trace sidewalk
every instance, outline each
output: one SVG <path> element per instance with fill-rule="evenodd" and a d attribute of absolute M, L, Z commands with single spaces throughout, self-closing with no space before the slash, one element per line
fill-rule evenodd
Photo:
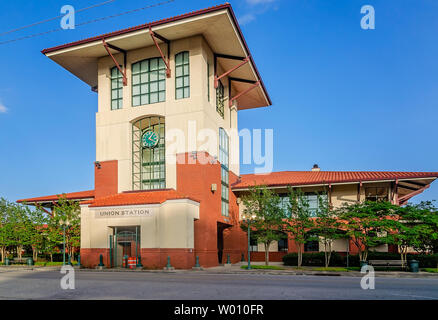
<path fill-rule="evenodd" d="M 155 270 L 141 269 L 112 268 L 99 270 L 100 269 L 80 269 L 76 266 L 74 267 L 75 271 L 82 272 L 132 272 L 161 273 L 177 273 L 181 274 L 188 273 L 209 274 L 213 275 L 218 274 L 246 274 L 281 275 L 322 276 L 364 277 L 359 271 L 338 272 L 336 271 L 330 271 L 298 270 L 295 268 L 283 266 L 285 269 L 281 270 L 261 269 L 254 269 L 248 270 L 240 268 L 242 264 L 238 263 L 230 266 L 220 266 L 208 268 L 201 270 L 186 270 L 178 269 L 169 271 L 160 269 Z M 419 272 L 417 273 L 405 272 L 375 271 L 375 277 L 404 278 L 431 278 L 438 279 L 438 273 Z M 0 266 L 0 272 L 25 271 L 59 271 L 62 266 L 52 266 L 48 267 L 38 266 Z"/>

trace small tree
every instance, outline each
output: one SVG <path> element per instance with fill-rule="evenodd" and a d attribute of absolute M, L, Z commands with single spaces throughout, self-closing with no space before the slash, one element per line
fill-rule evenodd
<path fill-rule="evenodd" d="M 33 210 L 28 209 L 28 214 L 30 218 L 29 231 L 30 243 L 32 250 L 33 256 L 33 260 L 36 261 L 38 260 L 38 253 L 45 249 L 45 241 L 46 243 L 45 235 L 48 221 L 47 216 L 41 209 L 37 207 Z"/>
<path fill-rule="evenodd" d="M 333 240 L 340 238 L 345 236 L 339 232 L 340 223 L 336 214 L 336 211 L 332 210 L 327 198 L 322 196 L 318 195 L 318 202 L 317 217 L 315 223 L 315 233 L 319 236 L 324 248 L 325 262 L 325 268 L 329 267 L 331 257 Z"/>
<path fill-rule="evenodd" d="M 284 233 L 282 231 L 283 220 L 282 219 L 284 216 L 283 211 L 280 207 L 280 198 L 276 193 L 262 186 L 257 186 L 252 188 L 248 194 L 243 197 L 244 210 L 243 213 L 252 221 L 242 220 L 241 227 L 245 232 L 248 227 L 248 223 L 250 223 L 251 232 L 252 232 L 257 241 L 264 244 L 265 252 L 265 264 L 269 266 L 269 248 L 273 241 L 277 241 L 285 237 Z"/>
<path fill-rule="evenodd" d="M 65 230 L 65 237 L 66 253 L 72 256 L 76 248 L 80 246 L 80 208 L 78 202 L 72 201 L 65 198 L 65 194 L 59 198 L 57 205 L 54 207 L 54 211 L 51 222 L 56 232 L 56 227 L 54 226 L 59 226 L 62 239 Z M 61 239 L 61 243 L 63 242 Z"/>
<path fill-rule="evenodd" d="M 4 199 L 5 198 L 0 198 L 0 251 L 2 262 L 4 262 L 5 261 L 6 253 L 8 246 L 10 245 L 11 239 L 12 234 L 11 225 L 9 222 L 9 213 L 10 215 L 9 206 L 9 202 Z"/>
<path fill-rule="evenodd" d="M 431 202 L 422 202 L 419 204 L 409 205 L 397 209 L 398 222 L 394 237 L 394 242 L 398 245 L 402 260 L 404 264 L 407 262 L 407 257 L 408 249 L 411 247 L 418 251 L 425 253 L 433 251 L 433 244 L 438 238 L 438 218 L 437 209 L 433 206 Z"/>
<path fill-rule="evenodd" d="M 346 231 L 346 234 L 357 247 L 359 254 L 360 261 L 366 261 L 370 248 L 387 243 L 394 243 L 394 237 L 393 230 L 397 227 L 396 214 L 399 207 L 387 202 L 375 202 L 367 201 L 362 203 L 344 204 L 338 211 L 338 215 L 341 222 L 342 229 Z"/>
<path fill-rule="evenodd" d="M 301 267 L 302 263 L 302 257 L 305 243 L 314 239 L 306 235 L 308 231 L 314 228 L 315 224 L 313 218 L 312 219 L 313 213 L 310 209 L 309 202 L 305 194 L 299 189 L 296 190 L 292 188 L 289 188 L 289 202 L 287 207 L 288 214 L 286 220 L 286 227 L 288 232 L 293 238 L 297 246 L 298 258 L 298 267 Z"/>

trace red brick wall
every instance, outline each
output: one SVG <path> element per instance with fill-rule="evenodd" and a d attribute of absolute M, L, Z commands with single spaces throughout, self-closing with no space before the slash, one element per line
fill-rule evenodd
<path fill-rule="evenodd" d="M 118 193 L 118 160 L 113 160 L 111 161 L 104 161 L 100 162 L 100 170 L 96 164 L 95 166 L 95 198 L 102 197 Z"/>
<path fill-rule="evenodd" d="M 143 267 L 150 269 L 160 269 L 164 268 L 167 264 L 167 257 L 170 256 L 170 262 L 173 267 L 177 269 L 189 269 L 195 266 L 195 255 L 193 250 L 187 249 L 154 249 L 141 249 L 141 260 Z"/>
<path fill-rule="evenodd" d="M 237 224 L 238 214 L 238 209 L 235 197 L 230 188 L 230 216 L 226 217 L 222 216 L 221 209 L 221 175 L 220 164 L 206 152 L 198 152 L 196 161 L 192 158 L 191 154 L 182 154 L 178 155 L 177 174 L 177 191 L 200 200 L 200 219 L 195 222 L 195 228 L 194 233 L 195 241 L 195 256 L 199 256 L 201 266 L 209 267 L 218 265 L 217 230 L 218 222 L 229 226 L 224 232 L 223 262 L 226 262 L 227 254 L 230 254 L 231 262 L 237 262 L 241 260 L 241 255 L 246 249 L 246 244 L 245 235 Z M 230 185 L 238 179 L 234 174 L 230 173 Z M 217 188 L 216 192 L 211 191 L 211 184 L 216 184 Z"/>
<path fill-rule="evenodd" d="M 109 249 L 101 248 L 94 248 L 88 249 L 82 248 L 80 249 L 81 261 L 81 265 L 87 268 L 95 268 L 99 263 L 100 256 L 102 253 L 103 257 L 103 262 L 106 268 L 107 267 L 108 267 L 110 262 L 109 257 Z"/>

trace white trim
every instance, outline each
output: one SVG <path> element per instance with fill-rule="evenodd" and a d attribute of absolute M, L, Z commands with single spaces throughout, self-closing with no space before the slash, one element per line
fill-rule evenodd
<path fill-rule="evenodd" d="M 302 185 L 294 185 L 286 184 L 279 186 L 267 186 L 268 189 L 283 189 L 289 187 L 303 187 L 301 188 L 308 187 L 322 186 L 333 185 L 344 185 L 355 184 L 364 183 L 362 184 L 369 183 L 370 183 L 393 182 L 397 180 L 400 182 L 400 181 L 421 180 L 427 180 L 431 179 L 434 180 L 438 178 L 434 177 L 424 177 L 422 178 L 404 178 L 400 179 L 380 180 L 366 180 L 360 181 L 333 183 L 316 184 Z M 231 187 L 232 192 L 233 191 L 246 191 L 250 190 L 250 187 L 249 187 L 234 189 Z M 432 180 L 431 183 L 433 182 Z"/>

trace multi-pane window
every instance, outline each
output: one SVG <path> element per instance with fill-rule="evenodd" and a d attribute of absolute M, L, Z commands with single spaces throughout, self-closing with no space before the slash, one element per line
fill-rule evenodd
<path fill-rule="evenodd" d="M 388 201 L 389 197 L 389 192 L 388 188 L 384 187 L 369 187 L 365 188 L 366 201 Z"/>
<path fill-rule="evenodd" d="M 218 86 L 216 90 L 216 108 L 217 112 L 221 115 L 222 119 L 224 116 L 224 87 L 220 80 L 218 82 Z"/>
<path fill-rule="evenodd" d="M 111 70 L 111 110 L 114 110 L 121 109 L 123 104 L 123 76 L 119 69 L 117 67 L 113 67 Z"/>
<path fill-rule="evenodd" d="M 327 194 L 319 194 L 318 198 L 318 194 L 312 193 L 305 193 L 304 196 L 304 201 L 308 202 L 310 214 L 312 217 L 316 217 L 319 207 L 320 203 L 320 198 L 322 202 L 327 202 Z M 289 207 L 289 195 L 287 194 L 282 194 L 284 195 L 280 195 L 280 205 L 279 203 L 280 208 L 284 210 L 284 213 L 288 216 L 290 216 Z"/>
<path fill-rule="evenodd" d="M 219 128 L 219 161 L 221 165 L 221 211 L 223 216 L 229 216 L 229 139 L 227 134 L 223 128 Z"/>
<path fill-rule="evenodd" d="M 189 52 L 185 51 L 180 53 L 175 56 L 175 60 L 176 72 L 175 78 L 176 86 L 175 84 L 176 92 L 176 99 L 186 98 L 190 97 L 190 73 L 189 56 Z"/>
<path fill-rule="evenodd" d="M 163 117 L 146 117 L 133 124 L 133 190 L 141 190 L 164 189 L 165 185 L 165 122 Z M 156 141 L 156 143 L 147 143 L 150 141 Z"/>
<path fill-rule="evenodd" d="M 152 58 L 132 64 L 132 105 L 134 106 L 145 105 L 165 101 L 166 79 L 166 66 L 161 58 Z"/>

